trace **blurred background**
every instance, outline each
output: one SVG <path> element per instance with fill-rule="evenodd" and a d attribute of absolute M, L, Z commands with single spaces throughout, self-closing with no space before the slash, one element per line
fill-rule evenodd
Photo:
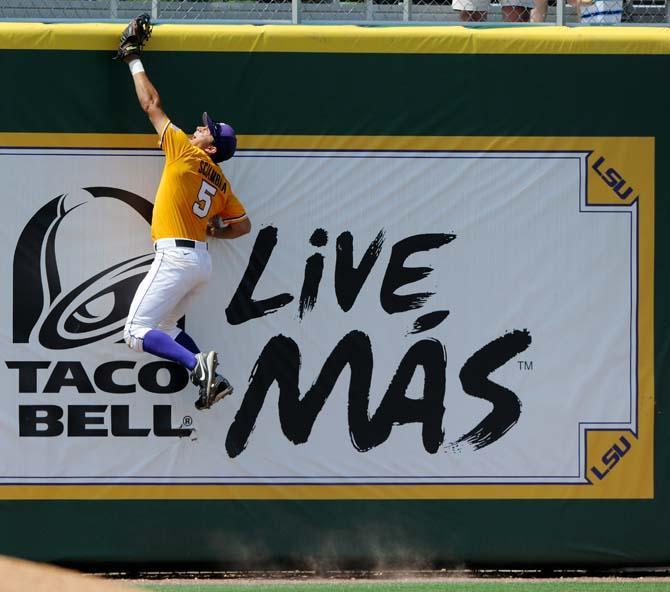
<path fill-rule="evenodd" d="M 667 26 L 670 18 L 668 7 L 670 0 L 142 0 L 3 0 L 0 4 L 0 20 L 75 21 L 125 21 L 142 12 L 150 13 L 154 21 L 166 22 L 280 24 L 294 23 L 317 24 L 468 24 L 484 26 L 488 23 L 517 25 L 526 22 L 536 25 L 604 25 Z"/>

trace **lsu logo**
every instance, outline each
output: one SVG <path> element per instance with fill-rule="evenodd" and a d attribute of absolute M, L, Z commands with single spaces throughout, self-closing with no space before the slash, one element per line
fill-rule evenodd
<path fill-rule="evenodd" d="M 102 340 L 120 341 L 125 319 L 136 289 L 151 265 L 153 253 L 139 253 L 135 256 L 119 261 L 115 252 L 106 252 L 101 247 L 105 234 L 121 232 L 121 228 L 90 228 L 91 218 L 80 214 L 84 211 L 99 207 L 104 200 L 109 207 L 109 199 L 125 210 L 130 208 L 150 225 L 153 205 L 138 195 L 118 188 L 102 187 L 88 187 L 73 195 L 64 194 L 52 199 L 36 212 L 23 229 L 16 246 L 13 263 L 13 343 L 26 343 L 35 338 L 44 347 L 55 351 L 79 347 Z M 74 249 L 89 249 L 92 257 L 76 257 L 81 266 L 64 265 Z M 71 237 L 89 233 L 99 230 L 100 242 L 92 241 L 86 244 Z M 58 240 L 62 235 L 71 240 Z M 123 219 L 127 212 L 123 212 L 119 219 Z M 94 269 L 85 269 L 90 264 Z"/>
<path fill-rule="evenodd" d="M 592 168 L 621 201 L 626 200 L 633 194 L 635 190 L 619 171 L 612 167 L 608 166 L 604 157 L 600 156 L 592 166 Z M 635 199 L 639 199 L 639 195 L 636 195 Z"/>

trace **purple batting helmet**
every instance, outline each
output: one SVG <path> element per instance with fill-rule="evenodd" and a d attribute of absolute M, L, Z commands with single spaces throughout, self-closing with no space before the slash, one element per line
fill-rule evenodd
<path fill-rule="evenodd" d="M 213 156 L 213 160 L 218 163 L 229 159 L 234 155 L 237 144 L 237 140 L 235 132 L 231 126 L 225 123 L 214 122 L 207 112 L 204 111 L 202 119 L 204 125 L 208 127 L 214 139 L 214 144 L 217 149 L 217 153 Z"/>

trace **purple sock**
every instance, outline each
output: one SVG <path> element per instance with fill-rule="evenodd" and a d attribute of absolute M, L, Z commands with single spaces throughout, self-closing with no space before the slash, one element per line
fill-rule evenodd
<path fill-rule="evenodd" d="M 167 334 L 159 330 L 152 329 L 144 335 L 143 346 L 144 351 L 162 358 L 170 360 L 178 363 L 190 370 L 194 368 L 196 364 L 195 355 L 186 348 L 178 343 Z"/>
<path fill-rule="evenodd" d="M 194 354 L 200 353 L 201 351 L 196 344 L 192 338 L 183 330 L 175 339 L 176 342 L 184 347 Z"/>

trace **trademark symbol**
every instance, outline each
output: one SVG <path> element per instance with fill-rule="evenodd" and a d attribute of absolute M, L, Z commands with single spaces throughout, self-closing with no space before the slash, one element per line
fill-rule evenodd
<path fill-rule="evenodd" d="M 191 416 L 184 416 L 182 422 L 182 426 L 184 427 L 188 427 L 192 425 L 193 421 Z"/>
<path fill-rule="evenodd" d="M 520 371 L 532 371 L 533 369 L 533 361 L 528 361 L 520 360 L 522 361 L 517 361 L 519 368 Z"/>

